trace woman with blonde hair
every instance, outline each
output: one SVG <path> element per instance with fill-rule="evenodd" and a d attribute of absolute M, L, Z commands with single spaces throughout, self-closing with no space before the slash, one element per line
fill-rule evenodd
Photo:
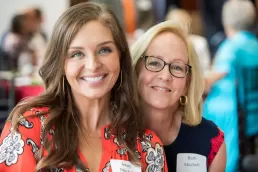
<path fill-rule="evenodd" d="M 81 3 L 70 8 L 61 16 L 55 25 L 49 45 L 47 49 L 43 65 L 40 70 L 40 74 L 45 84 L 46 89 L 44 93 L 38 97 L 20 102 L 11 113 L 5 126 L 0 139 L 0 172 L 15 171 L 20 172 L 43 171 L 86 172 L 109 171 L 165 171 L 163 149 L 160 141 L 152 131 L 142 129 L 141 116 L 139 112 L 136 90 L 133 84 L 130 52 L 123 31 L 113 13 L 105 6 L 93 3 Z"/>
<path fill-rule="evenodd" d="M 165 146 L 164 147 L 169 171 L 186 172 L 192 172 L 196 171 L 201 172 L 205 171 L 214 172 L 223 172 L 225 169 L 225 163 L 226 159 L 225 154 L 224 134 L 214 123 L 201 117 L 202 105 L 202 96 L 204 88 L 204 82 L 198 58 L 196 56 L 193 49 L 188 41 L 187 29 L 185 29 L 178 23 L 170 21 L 166 21 L 151 28 L 134 43 L 131 50 L 133 61 L 133 66 L 137 80 L 138 90 L 141 99 L 140 104 L 144 112 L 147 127 L 156 133 Z"/>

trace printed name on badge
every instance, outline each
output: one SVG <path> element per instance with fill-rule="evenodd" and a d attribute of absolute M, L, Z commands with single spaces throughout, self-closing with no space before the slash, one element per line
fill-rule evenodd
<path fill-rule="evenodd" d="M 175 172 L 207 172 L 207 160 L 205 156 L 197 154 L 189 153 L 180 153 L 178 154 L 177 155 L 177 171 Z"/>
<path fill-rule="evenodd" d="M 141 167 L 133 165 L 131 162 L 123 160 L 119 160 L 111 159 L 110 162 L 111 164 L 112 172 L 141 172 Z"/>

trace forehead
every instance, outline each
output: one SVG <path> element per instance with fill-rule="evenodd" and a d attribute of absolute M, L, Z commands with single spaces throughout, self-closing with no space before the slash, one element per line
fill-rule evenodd
<path fill-rule="evenodd" d="M 168 62 L 178 60 L 187 63 L 188 59 L 188 52 L 187 47 L 185 43 L 182 38 L 177 35 L 176 34 L 169 31 L 167 31 L 159 34 L 152 40 L 146 50 L 146 54 L 148 55 L 159 56 L 161 57 Z"/>
<path fill-rule="evenodd" d="M 73 39 L 70 45 L 73 46 L 86 45 L 93 46 L 105 41 L 113 41 L 113 38 L 111 30 L 102 23 L 103 22 L 92 20 L 94 21 L 90 21 L 81 27 Z"/>

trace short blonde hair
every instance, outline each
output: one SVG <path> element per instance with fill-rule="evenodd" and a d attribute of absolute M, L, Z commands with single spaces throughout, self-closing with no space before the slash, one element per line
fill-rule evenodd
<path fill-rule="evenodd" d="M 187 46 L 188 52 L 188 59 L 189 63 L 192 67 L 187 84 L 188 89 L 186 94 L 188 98 L 188 103 L 184 106 L 185 114 L 183 117 L 183 122 L 189 125 L 193 126 L 197 125 L 201 122 L 202 116 L 202 96 L 204 88 L 204 81 L 201 69 L 199 60 L 196 54 L 194 49 L 188 40 L 188 29 L 181 25 L 177 22 L 170 21 L 166 21 L 152 27 L 144 34 L 132 45 L 131 49 L 131 53 L 133 61 L 133 67 L 137 80 L 138 76 L 136 69 L 137 64 L 141 56 L 146 50 L 152 40 L 158 35 L 163 32 L 170 32 L 175 34 L 183 40 Z"/>
<path fill-rule="evenodd" d="M 255 7 L 252 2 L 245 0 L 232 0 L 224 3 L 222 11 L 222 21 L 224 26 L 228 26 L 235 30 L 239 31 L 244 30 L 250 31 L 251 30 L 255 27 L 256 21 L 256 12 Z"/>

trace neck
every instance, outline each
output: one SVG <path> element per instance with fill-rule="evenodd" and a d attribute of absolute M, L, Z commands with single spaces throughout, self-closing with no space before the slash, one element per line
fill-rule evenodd
<path fill-rule="evenodd" d="M 82 121 L 83 129 L 88 133 L 92 133 L 99 132 L 101 128 L 105 125 L 109 124 L 111 122 L 110 117 L 111 112 L 110 105 L 110 96 L 108 95 L 98 99 L 90 99 L 83 96 L 81 96 L 74 94 L 74 98 L 78 108 L 82 117 Z"/>
<path fill-rule="evenodd" d="M 235 35 L 239 32 L 229 27 L 226 27 L 225 30 L 226 34 L 229 39 L 235 36 Z"/>
<path fill-rule="evenodd" d="M 147 127 L 155 133 L 161 140 L 164 144 L 168 144 L 176 138 L 180 128 L 182 119 L 182 114 L 178 112 L 178 104 L 173 107 L 166 109 L 158 109 L 152 106 L 148 105 L 145 104 L 143 110 L 144 108 L 144 114 L 146 121 Z M 171 136 L 168 140 L 168 135 Z"/>

